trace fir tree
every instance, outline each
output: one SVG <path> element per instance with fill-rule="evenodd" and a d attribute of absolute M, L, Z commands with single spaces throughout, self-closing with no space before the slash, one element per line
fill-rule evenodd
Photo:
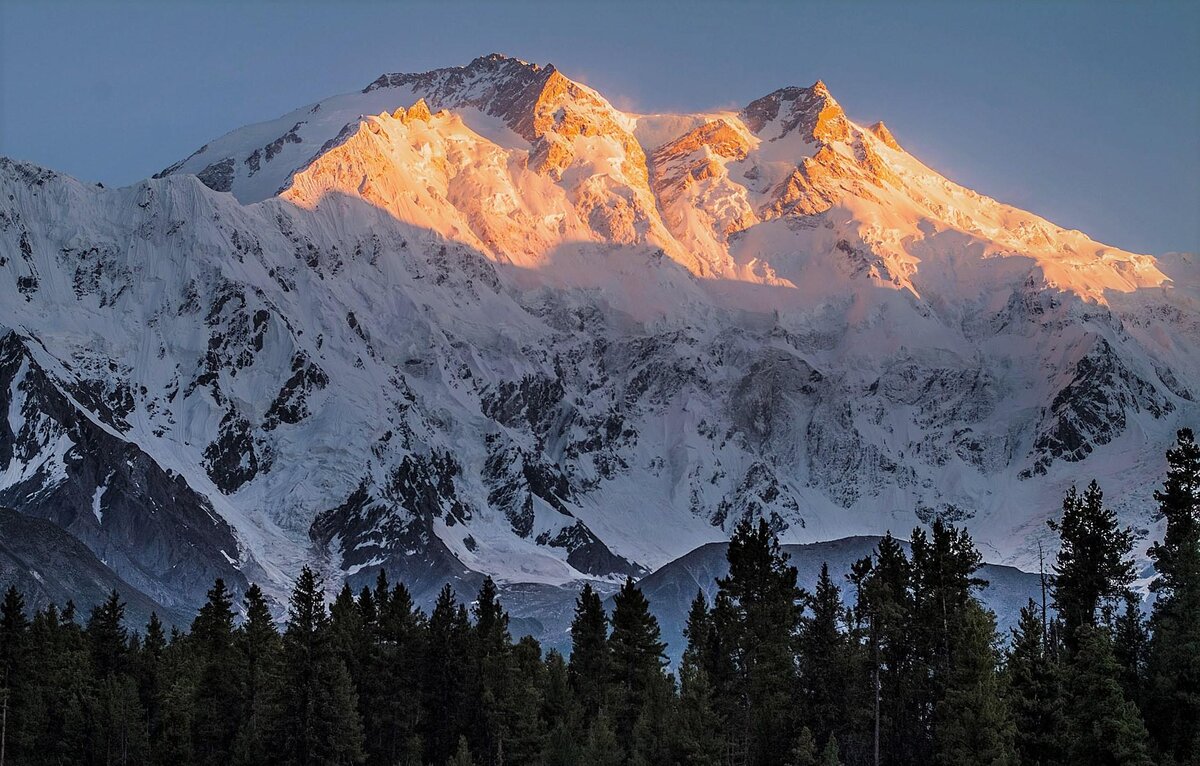
<path fill-rule="evenodd" d="M 1176 446 L 1167 453 L 1168 472 L 1163 488 L 1155 494 L 1161 516 L 1166 520 L 1166 530 L 1163 540 L 1152 545 L 1149 552 L 1159 576 L 1150 584 L 1156 598 L 1150 620 L 1151 638 L 1148 646 L 1146 719 L 1157 749 L 1165 760 L 1172 759 L 1178 763 L 1200 763 L 1200 450 L 1190 429 L 1179 430 Z"/>
<path fill-rule="evenodd" d="M 321 582 L 311 570 L 305 567 L 298 578 L 290 601 L 287 627 L 282 640 L 283 670 L 273 710 L 276 717 L 273 731 L 279 760 L 286 765 L 331 764 L 352 764 L 361 761 L 362 734 L 354 691 L 347 671 L 336 651 L 324 602 Z"/>
<path fill-rule="evenodd" d="M 1094 480 L 1081 497 L 1073 486 L 1064 498 L 1062 519 L 1049 525 L 1061 534 L 1061 543 L 1054 569 L 1054 606 L 1064 625 L 1064 635 L 1071 650 L 1079 627 L 1097 625 L 1101 610 L 1106 619 L 1111 616 L 1117 600 L 1123 598 L 1134 576 L 1132 558 L 1133 534 L 1131 529 L 1119 527 L 1115 513 L 1104 505 L 1102 492 Z"/>
<path fill-rule="evenodd" d="M 960 626 L 955 632 L 945 688 L 936 708 L 935 753 L 934 762 L 946 766 L 1015 766 L 1018 762 L 1014 745 L 1014 730 L 997 670 L 998 656 L 995 647 L 995 617 L 972 598 L 964 606 Z"/>
<path fill-rule="evenodd" d="M 426 731 L 425 742 L 427 759 L 435 763 L 443 762 L 454 755 L 460 733 L 467 731 L 469 710 L 471 629 L 466 609 L 455 597 L 451 586 L 445 585 L 439 594 L 429 620 L 427 659 L 426 663 L 427 683 L 425 690 Z"/>
<path fill-rule="evenodd" d="M 1065 763 L 1064 739 L 1065 721 L 1063 712 L 1064 702 L 1060 669 L 1054 653 L 1049 645 L 1047 629 L 1041 618 L 1039 608 L 1032 599 L 1021 610 L 1018 626 L 1013 629 L 1006 664 L 1009 704 L 1014 724 L 1016 752 L 1021 763 L 1033 766 L 1057 766 Z"/>
<path fill-rule="evenodd" d="M 661 669 L 666 662 L 657 619 L 649 612 L 649 603 L 630 577 L 615 596 L 611 633 L 609 639 L 612 674 L 612 686 L 615 696 L 613 723 L 619 741 L 627 743 L 630 754 L 651 763 L 660 762 L 665 756 L 669 736 L 667 714 L 670 703 L 664 692 L 668 683 Z"/>
<path fill-rule="evenodd" d="M 716 695 L 730 701 L 730 706 L 723 710 L 725 730 L 738 739 L 729 744 L 737 757 L 752 765 L 771 763 L 788 750 L 797 732 L 795 642 L 801 609 L 795 568 L 788 565 L 779 543 L 763 519 L 755 526 L 745 519 L 738 524 L 728 546 L 729 576 L 718 580 L 719 592 L 713 615 L 717 641 L 721 643 L 729 674 L 718 673 Z M 744 732 L 744 740 L 735 734 Z"/>
<path fill-rule="evenodd" d="M 17 763 L 24 757 L 29 745 L 28 716 L 30 688 L 29 667 L 29 621 L 25 614 L 24 599 L 13 585 L 6 591 L 0 610 L 0 762 L 6 757 Z"/>
<path fill-rule="evenodd" d="M 1125 698 L 1119 680 L 1120 669 L 1113 655 L 1110 637 L 1105 629 L 1084 625 L 1077 629 L 1075 641 L 1077 648 L 1066 674 L 1066 704 L 1067 724 L 1064 736 L 1067 748 L 1067 762 L 1073 764 L 1088 764 L 1094 766 L 1150 766 L 1153 762 L 1149 756 L 1148 735 L 1136 705 Z"/>
<path fill-rule="evenodd" d="M 232 596 L 221 579 L 217 579 L 192 626 L 191 637 L 199 670 L 195 692 L 194 715 L 192 719 L 193 754 L 199 766 L 225 766 L 229 761 L 242 712 L 241 685 L 234 647 Z"/>
<path fill-rule="evenodd" d="M 582 708 L 585 720 L 589 721 L 599 712 L 607 695 L 607 682 L 611 675 L 608 636 L 608 621 L 599 596 L 589 583 L 585 583 L 576 601 L 574 616 L 571 625 L 572 649 L 569 667 L 571 686 Z"/>
<path fill-rule="evenodd" d="M 239 630 L 236 639 L 242 677 L 241 724 L 234 747 L 234 762 L 246 766 L 267 762 L 271 755 L 268 727 L 273 715 L 272 705 L 278 693 L 281 653 L 281 641 L 262 591 L 257 584 L 251 584 L 244 597 L 245 621 Z"/>

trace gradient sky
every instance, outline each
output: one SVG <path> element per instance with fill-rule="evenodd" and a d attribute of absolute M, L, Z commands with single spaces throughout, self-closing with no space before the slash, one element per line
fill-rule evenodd
<path fill-rule="evenodd" d="M 462 64 L 494 50 L 539 63 L 552 62 L 567 75 L 595 87 L 620 108 L 642 111 L 679 111 L 739 106 L 778 87 L 823 79 L 853 120 L 867 123 L 884 118 L 904 147 L 953 180 L 1124 249 L 1154 253 L 1200 250 L 1200 3 L 859 3 L 557 2 L 319 3 L 71 3 L 3 0 L 0 11 L 0 153 L 111 185 L 134 182 L 189 154 L 201 144 L 245 123 L 268 119 L 333 94 L 360 89 L 380 74 Z"/>

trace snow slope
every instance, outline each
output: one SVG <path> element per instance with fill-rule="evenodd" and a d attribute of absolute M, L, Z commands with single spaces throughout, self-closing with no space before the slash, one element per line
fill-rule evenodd
<path fill-rule="evenodd" d="M 281 594 L 303 561 L 358 582 L 383 566 L 421 591 L 490 574 L 506 582 L 549 585 L 643 574 L 727 534 L 742 516 L 763 516 L 791 544 L 908 529 L 940 515 L 968 525 L 992 562 L 1030 565 L 1065 486 L 1098 476 L 1126 520 L 1153 535 L 1149 497 L 1176 427 L 1196 424 L 1200 294 L 1195 256 L 1125 253 L 954 184 L 906 152 L 881 122 L 865 128 L 849 120 L 823 84 L 779 89 L 735 112 L 688 115 L 628 115 L 556 70 L 493 54 L 457 68 L 382 77 L 366 87 L 227 134 L 149 180 L 120 190 L 99 189 L 33 166 L 0 159 L 0 326 L 10 364 L 0 363 L 0 503 L 65 524 L 133 585 L 183 565 L 181 550 L 206 562 L 199 572 L 260 580 Z M 176 578 L 150 594 L 182 603 L 197 597 L 198 579 Z M 120 480 L 146 490 L 117 514 L 110 505 Z M 182 498 L 172 524 L 161 524 L 165 497 Z"/>

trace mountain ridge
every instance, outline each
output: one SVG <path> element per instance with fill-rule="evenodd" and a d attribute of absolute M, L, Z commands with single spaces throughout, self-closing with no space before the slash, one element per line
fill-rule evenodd
<path fill-rule="evenodd" d="M 7 401 L 11 427 L 14 458 L 0 446 L 0 500 L 32 513 L 38 506 L 20 493 L 59 497 L 75 518 L 88 519 L 105 476 L 124 469 L 63 423 L 102 421 L 109 437 L 131 445 L 226 525 L 234 543 L 161 541 L 197 552 L 209 570 L 261 581 L 279 597 L 302 562 L 357 583 L 383 565 L 395 579 L 454 580 L 489 574 L 509 583 L 562 584 L 642 575 L 705 543 L 721 541 L 740 517 L 763 516 L 788 543 L 883 532 L 944 518 L 968 525 L 991 560 L 1028 564 L 1067 484 L 1101 474 L 1126 520 L 1153 534 L 1147 484 L 1176 425 L 1194 423 L 1200 317 L 1195 258 L 1156 259 L 1111 248 L 948 182 L 907 153 L 880 123 L 864 129 L 846 117 L 824 85 L 776 90 L 741 111 L 682 115 L 628 115 L 552 68 L 491 55 L 463 67 L 381 77 L 367 87 L 225 135 L 150 180 L 118 190 L 97 189 L 23 163 L 0 161 L 0 327 L 14 358 L 31 358 L 75 414 L 40 419 L 55 407 L 9 379 Z M 156 598 L 196 600 L 200 583 L 179 581 Z M 154 518 L 151 503 L 127 509 L 134 528 Z M 132 561 L 148 543 L 133 536 L 120 545 Z M 103 514 L 88 546 L 108 545 Z"/>

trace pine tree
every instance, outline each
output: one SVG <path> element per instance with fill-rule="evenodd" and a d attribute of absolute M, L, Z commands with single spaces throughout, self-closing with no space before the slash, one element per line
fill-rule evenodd
<path fill-rule="evenodd" d="M 725 738 L 720 729 L 720 720 L 713 705 L 711 684 L 707 669 L 711 665 L 713 624 L 703 592 L 699 591 L 691 605 L 684 633 L 688 643 L 682 655 L 679 671 L 680 690 L 673 748 L 678 762 L 687 766 L 717 766 L 720 762 L 721 747 Z"/>
<path fill-rule="evenodd" d="M 878 544 L 874 558 L 862 559 L 852 567 L 851 581 L 856 585 L 856 620 L 862 627 L 870 677 L 866 683 L 873 692 L 872 762 L 881 762 L 885 753 L 889 762 L 914 762 L 918 741 L 914 735 L 921 727 L 913 680 L 913 646 L 908 635 L 913 608 L 911 590 L 912 567 L 898 541 L 889 533 Z"/>
<path fill-rule="evenodd" d="M 842 766 L 842 762 L 837 739 L 831 737 L 825 746 L 818 761 L 818 766 Z"/>
<path fill-rule="evenodd" d="M 660 639 L 660 629 L 656 618 L 649 612 L 649 603 L 630 577 L 615 596 L 611 633 L 609 637 L 615 715 L 613 721 L 618 741 L 627 744 L 628 752 L 650 763 L 661 762 L 667 752 L 669 735 L 667 717 L 670 702 L 663 693 L 668 683 L 662 669 L 665 663 L 665 646 Z"/>
<path fill-rule="evenodd" d="M 908 631 L 911 653 L 910 662 L 916 672 L 908 674 L 909 705 L 914 712 L 913 727 L 908 736 L 910 752 L 917 761 L 927 762 L 933 758 L 933 713 L 944 698 L 952 671 L 954 648 L 975 601 L 973 589 L 987 584 L 974 575 L 982 565 L 982 558 L 967 532 L 935 518 L 930 535 L 919 529 L 912 532 L 911 579 L 912 600 Z"/>
<path fill-rule="evenodd" d="M 440 764 L 454 755 L 460 733 L 467 731 L 469 709 L 471 628 L 465 606 L 458 602 L 451 587 L 446 584 L 439 594 L 429 620 L 427 658 L 425 670 L 427 682 L 424 708 L 427 714 L 425 733 L 426 758 L 430 761 Z"/>
<path fill-rule="evenodd" d="M 350 764 L 361 762 L 362 733 L 354 690 L 344 664 L 337 654 L 324 602 L 321 581 L 305 566 L 297 580 L 290 602 L 288 624 L 282 640 L 283 671 L 273 708 L 276 718 L 272 729 L 279 760 L 286 765 L 331 764 Z"/>
<path fill-rule="evenodd" d="M 730 701 L 723 711 L 725 730 L 735 737 L 729 745 L 736 757 L 752 765 L 771 763 L 788 750 L 797 732 L 795 642 L 801 610 L 795 568 L 788 565 L 779 543 L 763 519 L 756 526 L 744 519 L 736 526 L 727 550 L 729 576 L 718 580 L 719 593 L 713 611 L 716 639 L 721 644 L 729 674 L 719 671 L 715 677 L 717 697 Z"/>
<path fill-rule="evenodd" d="M 25 615 L 24 599 L 13 585 L 6 591 L 0 610 L 0 761 L 11 757 L 13 763 L 19 763 L 28 747 L 30 737 L 28 717 L 30 686 L 35 679 L 29 677 L 29 622 Z"/>
<path fill-rule="evenodd" d="M 571 686 L 582 708 L 585 720 L 589 721 L 599 712 L 607 695 L 607 681 L 611 676 L 608 637 L 608 620 L 603 608 L 599 594 L 595 592 L 590 583 L 585 583 L 576 601 L 575 612 L 571 625 L 572 647 L 569 668 Z"/>
<path fill-rule="evenodd" d="M 1050 527 L 1061 534 L 1061 543 L 1054 569 L 1054 606 L 1064 625 L 1064 635 L 1069 649 L 1073 650 L 1078 627 L 1098 625 L 1098 611 L 1102 612 L 1106 622 L 1113 612 L 1118 599 L 1122 599 L 1134 577 L 1132 557 L 1133 535 L 1132 529 L 1119 527 L 1115 513 L 1104 505 L 1102 492 L 1094 480 L 1081 497 L 1073 486 L 1064 497 L 1062 518 L 1059 522 L 1050 521 Z"/>
<path fill-rule="evenodd" d="M 943 694 L 937 703 L 935 734 L 935 763 L 945 766 L 1015 766 L 1018 762 L 1014 744 L 1014 730 L 997 668 L 999 658 L 995 646 L 995 617 L 974 599 L 969 599 L 963 608 L 962 618 L 951 643 L 951 655 Z"/>
<path fill-rule="evenodd" d="M 789 752 L 785 766 L 817 766 L 818 762 L 817 746 L 812 732 L 806 725 L 799 732 Z"/>
<path fill-rule="evenodd" d="M 272 706 L 278 693 L 281 655 L 281 641 L 262 591 L 257 584 L 251 584 L 244 597 L 245 621 L 239 629 L 236 639 L 237 650 L 240 655 L 241 685 L 243 691 L 241 710 L 241 723 L 234 749 L 234 763 L 247 766 L 268 762 L 271 754 L 268 728 L 273 716 Z"/>
<path fill-rule="evenodd" d="M 386 576 L 381 569 L 372 598 L 378 611 L 376 634 L 377 638 L 372 649 L 370 681 L 365 691 L 370 701 L 366 721 L 368 755 L 371 763 L 389 766 L 395 764 L 420 763 L 424 746 L 419 733 L 423 724 L 422 690 L 426 674 L 426 625 L 424 615 L 414 606 L 410 593 L 400 582 L 390 592 Z"/>
<path fill-rule="evenodd" d="M 121 600 L 118 592 L 114 589 L 105 601 L 92 611 L 86 630 L 91 646 L 93 667 L 97 677 L 102 679 L 120 672 L 124 669 L 128 651 L 128 633 L 123 623 L 126 605 Z"/>
<path fill-rule="evenodd" d="M 221 579 L 217 579 L 192 626 L 190 640 L 193 646 L 199 671 L 195 691 L 195 712 L 192 722 L 192 751 L 199 766 L 225 766 L 230 760 L 231 748 L 236 738 L 243 707 L 239 673 L 234 647 L 232 596 Z"/>
<path fill-rule="evenodd" d="M 1168 472 L 1163 488 L 1154 495 L 1167 526 L 1163 540 L 1152 545 L 1149 552 L 1159 576 L 1150 585 L 1156 596 L 1150 621 L 1151 637 L 1148 648 L 1146 680 L 1146 719 L 1158 751 L 1164 759 L 1172 759 L 1177 763 L 1200 763 L 1200 450 L 1190 429 L 1179 430 L 1176 446 L 1167 453 Z"/>
<path fill-rule="evenodd" d="M 827 563 L 823 562 L 814 593 L 804 595 L 812 616 L 802 619 L 798 643 L 799 682 L 805 716 L 814 739 L 814 747 L 835 738 L 848 739 L 854 730 L 868 724 L 862 713 L 866 700 L 855 696 L 854 664 L 849 635 L 843 628 L 845 613 L 839 587 L 832 581 Z"/>
<path fill-rule="evenodd" d="M 621 766 L 623 762 L 623 749 L 616 735 L 613 723 L 606 713 L 602 712 L 593 719 L 588 727 L 587 736 L 577 762 L 581 766 Z"/>
<path fill-rule="evenodd" d="M 546 687 L 548 683 L 548 669 L 542 659 L 540 646 L 536 640 L 526 635 L 512 647 L 512 679 L 505 710 L 509 723 L 509 730 L 504 748 L 504 762 L 515 764 L 522 763 L 537 764 L 547 745 L 547 724 L 544 716 Z"/>
<path fill-rule="evenodd" d="M 1018 626 L 1013 629 L 1007 657 L 1006 669 L 1009 703 L 1014 725 L 1016 751 L 1021 763 L 1036 766 L 1057 766 L 1065 763 L 1064 739 L 1065 721 L 1063 712 L 1064 700 L 1060 668 L 1048 638 L 1047 627 L 1041 619 L 1039 608 L 1032 599 L 1021 610 Z"/>
<path fill-rule="evenodd" d="M 1150 766 L 1153 762 L 1149 754 L 1148 735 L 1136 706 L 1125 698 L 1119 680 L 1120 669 L 1112 653 L 1111 639 L 1105 629 L 1084 625 L 1077 629 L 1075 641 L 1077 648 L 1066 674 L 1066 705 L 1067 725 L 1064 733 L 1067 746 L 1067 762 L 1073 764 L 1088 764 L 1094 766 Z"/>
<path fill-rule="evenodd" d="M 1126 698 L 1141 707 L 1144 699 L 1145 669 L 1149 638 L 1145 621 L 1142 614 L 1140 598 L 1131 591 L 1126 594 L 1126 607 L 1115 623 L 1113 634 L 1113 653 L 1120 669 L 1119 679 Z"/>
<path fill-rule="evenodd" d="M 511 653 L 512 641 L 509 631 L 509 617 L 500 604 L 497 587 L 491 577 L 485 577 L 473 608 L 475 622 L 472 634 L 471 649 L 473 667 L 471 675 L 472 687 L 468 696 L 472 712 L 469 724 L 475 751 L 481 754 L 480 761 L 485 766 L 497 766 L 503 762 L 513 711 L 511 695 L 514 683 Z"/>
<path fill-rule="evenodd" d="M 152 612 L 146 627 L 145 634 L 136 661 L 136 677 L 140 702 L 146 714 L 148 734 L 151 741 L 157 741 L 161 735 L 161 726 L 162 712 L 161 707 L 165 684 L 165 673 L 164 660 L 167 649 L 165 630 L 157 614 Z"/>

